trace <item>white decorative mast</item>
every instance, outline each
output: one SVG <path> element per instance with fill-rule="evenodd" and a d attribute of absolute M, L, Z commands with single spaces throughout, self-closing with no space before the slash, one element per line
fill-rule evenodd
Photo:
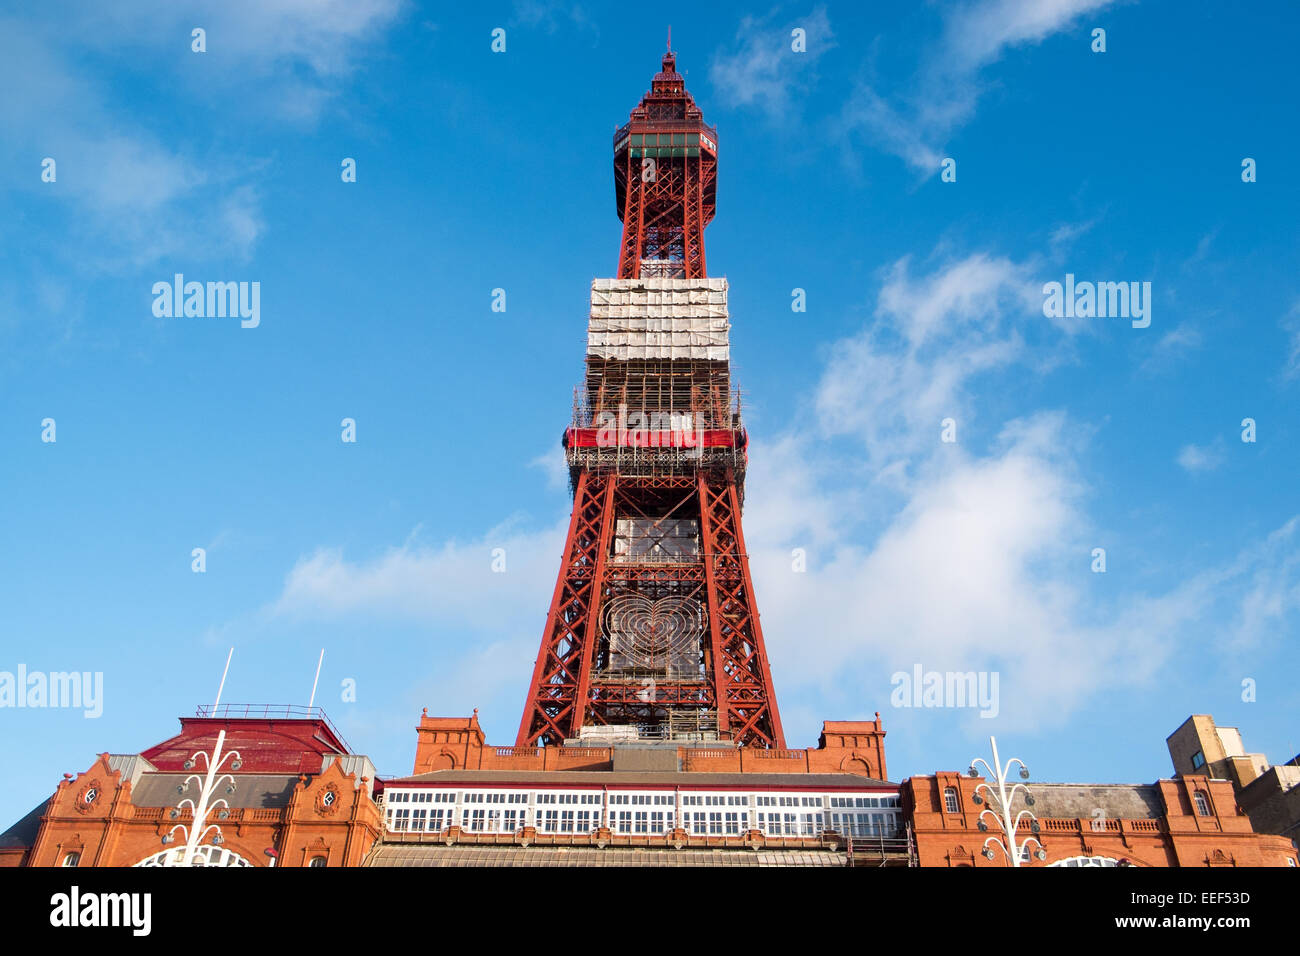
<path fill-rule="evenodd" d="M 1022 850 L 1032 841 L 1039 846 L 1034 855 L 1041 861 L 1046 859 L 1046 851 L 1036 836 L 1031 835 L 1018 843 L 1016 837 L 1022 818 L 1028 815 L 1030 822 L 1029 830 L 1034 834 L 1040 833 L 1040 825 L 1030 809 L 1022 809 L 1013 820 L 1011 814 L 1011 805 L 1017 789 L 1023 790 L 1026 806 L 1032 806 L 1035 801 L 1026 784 L 1016 783 L 1007 791 L 1007 777 L 1013 764 L 1020 764 L 1020 778 L 1028 779 L 1030 775 L 1026 765 L 1018 758 L 1012 758 L 1003 766 L 1000 761 L 995 738 L 991 736 L 990 741 L 995 770 L 981 757 L 972 762 L 968 772 L 971 777 L 978 776 L 976 764 L 982 764 L 988 776 L 996 779 L 998 787 L 996 792 L 986 783 L 979 784 L 972 799 L 978 806 L 984 802 L 979 791 L 986 789 L 991 806 L 981 811 L 978 827 L 984 833 L 990 829 L 984 819 L 985 814 L 991 815 L 1006 841 L 997 836 L 990 836 L 985 841 L 983 855 L 991 861 L 996 857 L 991 844 L 999 846 L 1013 867 L 1020 867 Z"/>
<path fill-rule="evenodd" d="M 206 765 L 206 774 L 201 780 L 197 774 L 190 774 L 178 789 L 183 794 L 193 780 L 199 782 L 199 796 L 197 804 L 190 798 L 181 799 L 173 813 L 174 818 L 188 804 L 193 816 L 190 825 L 178 824 L 161 840 L 165 845 L 174 842 L 176 829 L 186 832 L 186 843 L 181 859 L 174 865 L 203 865 L 205 861 L 196 852 L 210 829 L 216 831 L 211 843 L 218 846 L 224 842 L 219 825 L 207 823 L 208 816 L 220 806 L 229 807 L 228 801 L 223 798 L 211 799 L 215 789 L 228 780 L 226 794 L 232 794 L 236 788 L 234 778 L 228 773 L 219 773 L 223 764 L 230 759 L 230 770 L 239 770 L 243 761 L 238 751 L 222 752 L 226 734 L 224 728 L 219 732 L 212 755 L 197 750 L 185 763 L 184 770 L 196 768 L 198 758 L 202 757 Z M 231 647 L 213 708 L 213 717 L 216 715 L 233 652 Z"/>
<path fill-rule="evenodd" d="M 314 707 L 314 699 L 316 695 L 323 658 L 325 652 L 322 647 L 317 667 L 308 709 L 309 718 Z"/>
<path fill-rule="evenodd" d="M 239 770 L 242 762 L 239 752 L 232 750 L 223 755 L 222 750 L 226 734 L 223 728 L 219 733 L 212 755 L 198 751 L 184 763 L 185 770 L 195 768 L 198 757 L 204 758 L 207 768 L 205 777 L 201 780 L 197 774 L 191 774 L 179 789 L 183 793 L 193 780 L 199 782 L 199 798 L 197 804 L 190 798 L 183 799 L 177 805 L 178 812 L 188 804 L 193 814 L 191 825 L 178 824 L 162 839 L 165 844 L 173 842 L 176 829 L 187 831 L 185 851 L 178 865 L 202 865 L 203 859 L 195 860 L 196 851 L 210 830 L 216 831 L 211 843 L 218 846 L 225 841 L 217 824 L 207 824 L 208 815 L 220 806 L 229 807 L 228 801 L 223 798 L 212 800 L 214 789 L 222 785 L 223 781 L 228 781 L 226 793 L 234 793 L 234 777 L 228 773 L 217 775 L 225 761 L 231 760 L 230 770 Z"/>

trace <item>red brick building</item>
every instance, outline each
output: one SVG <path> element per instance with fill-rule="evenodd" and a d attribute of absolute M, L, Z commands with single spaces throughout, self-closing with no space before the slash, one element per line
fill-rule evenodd
<path fill-rule="evenodd" d="M 213 799 L 222 801 L 206 821 L 219 828 L 220 843 L 205 837 L 198 851 L 205 865 L 252 866 L 357 866 L 381 833 L 381 815 L 373 794 L 376 774 L 368 758 L 353 753 L 320 709 L 222 707 L 215 715 L 181 719 L 180 733 L 138 754 L 100 754 L 83 773 L 68 774 L 46 801 L 0 836 L 0 866 L 111 866 L 166 865 L 174 861 L 182 846 L 162 841 L 176 828 L 193 824 L 194 810 L 177 804 L 198 796 L 206 763 L 195 754 L 212 754 L 219 732 L 224 730 L 223 752 L 238 757 L 220 767 L 230 778 L 220 780 Z"/>
<path fill-rule="evenodd" d="M 322 712 L 231 707 L 181 721 L 181 733 L 136 755 L 100 754 L 84 772 L 64 778 L 50 799 L 0 835 L 0 866 L 156 866 L 180 848 L 162 842 L 177 824 L 191 824 L 193 813 L 176 805 L 196 792 L 194 755 L 211 752 L 224 729 L 224 751 L 239 754 L 222 810 L 210 820 L 221 828 L 222 842 L 202 841 L 203 864 L 243 866 L 642 865 L 820 865 L 1007 866 L 1000 851 L 988 860 L 980 820 L 988 805 L 973 800 L 984 778 L 948 772 L 888 781 L 882 720 L 826 722 L 816 748 L 780 750 L 738 747 L 721 740 L 571 742 L 567 747 L 489 746 L 477 718 L 420 717 L 412 776 L 378 782 L 369 759 L 353 753 Z M 1229 781 L 1187 775 L 1146 785 L 1030 783 L 1045 861 L 1026 855 L 1022 866 L 1296 866 L 1297 850 L 1288 838 L 1254 833 Z M 1018 796 L 1012 812 L 1026 808 Z"/>
<path fill-rule="evenodd" d="M 1021 866 L 1090 866 L 1127 865 L 1157 867 L 1249 866 L 1297 866 L 1298 855 L 1294 844 L 1286 838 L 1254 832 L 1228 781 L 1191 776 L 1143 785 L 1029 783 L 1035 804 L 1030 808 L 1039 822 L 1037 837 L 1047 854 L 1046 861 L 1025 853 Z M 902 806 L 913 832 L 919 866 L 1007 866 L 1007 859 L 996 849 L 992 861 L 984 855 L 985 840 L 998 832 L 992 823 L 988 832 L 979 830 L 980 814 L 989 807 L 972 799 L 985 779 L 952 772 L 913 777 L 902 783 Z M 1013 815 L 1027 807 L 1019 794 L 1012 802 Z"/>

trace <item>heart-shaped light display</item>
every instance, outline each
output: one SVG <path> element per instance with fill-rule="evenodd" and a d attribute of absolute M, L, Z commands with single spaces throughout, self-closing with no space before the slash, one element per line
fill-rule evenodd
<path fill-rule="evenodd" d="M 694 598 L 668 597 L 653 599 L 637 594 L 620 594 L 611 598 L 605 606 L 605 631 L 610 640 L 610 669 L 670 673 L 691 669 L 695 666 L 704 626 L 704 607 Z"/>

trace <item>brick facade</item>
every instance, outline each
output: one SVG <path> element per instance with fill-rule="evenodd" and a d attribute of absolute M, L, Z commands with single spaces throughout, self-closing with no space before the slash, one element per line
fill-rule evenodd
<path fill-rule="evenodd" d="M 881 780 L 887 779 L 883 740 L 885 735 L 878 712 L 872 721 L 825 721 L 817 748 L 776 750 L 736 748 L 721 743 L 712 748 L 705 743 L 677 748 L 681 770 L 717 773 L 849 773 Z M 442 770 L 608 770 L 613 768 L 613 748 L 608 746 L 570 747 L 496 747 L 488 745 L 475 713 L 469 718 L 429 717 L 426 710 L 417 727 L 417 746 L 413 772 L 419 774 Z"/>
<path fill-rule="evenodd" d="M 138 755 L 100 755 L 84 773 L 66 775 L 40 813 L 32 840 L 10 839 L 0 854 L 0 865 L 60 866 L 67 865 L 94 866 L 131 866 L 167 848 L 161 840 L 178 824 L 190 825 L 192 812 L 175 807 L 183 797 L 196 797 L 198 787 L 191 783 L 183 795 L 178 789 L 190 775 L 205 770 L 201 759 L 195 771 L 183 764 L 194 752 L 209 752 L 218 728 L 227 730 L 226 749 L 240 751 L 241 767 L 231 772 L 235 791 L 217 794 L 230 803 L 224 817 L 210 816 L 208 822 L 220 825 L 224 849 L 255 866 L 304 866 L 321 857 L 325 866 L 358 866 L 380 834 L 383 820 L 373 796 L 373 774 L 345 770 L 345 764 L 369 761 L 343 752 L 332 732 L 321 720 L 212 720 L 182 719 L 183 733 Z"/>
<path fill-rule="evenodd" d="M 1248 866 L 1296 866 L 1297 848 L 1286 838 L 1255 833 L 1247 816 L 1237 804 L 1230 782 L 1190 776 L 1144 785 L 1028 784 L 1036 800 L 1032 809 L 1040 824 L 1039 839 L 1048 856 L 1044 862 L 1032 857 L 1023 866 L 1046 866 L 1075 857 L 1105 857 L 1137 866 L 1161 867 Z M 982 855 L 986 838 L 999 834 L 998 827 L 985 815 L 990 828 L 986 833 L 977 828 L 984 806 L 974 803 L 975 789 L 987 781 L 951 771 L 909 778 L 901 784 L 904 815 L 911 820 L 920 866 L 1007 866 L 1005 857 L 996 847 L 993 861 Z M 1018 797 L 1013 803 L 1013 815 L 1026 807 Z M 1205 802 L 1198 811 L 1197 792 Z"/>

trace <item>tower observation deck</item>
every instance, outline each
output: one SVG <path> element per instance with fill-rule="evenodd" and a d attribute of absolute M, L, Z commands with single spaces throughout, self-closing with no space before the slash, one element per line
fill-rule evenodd
<path fill-rule="evenodd" d="M 652 80 L 651 89 L 614 136 L 614 169 L 617 212 L 624 225 L 618 267 L 618 278 L 661 277 L 700 278 L 707 275 L 703 231 L 715 215 L 717 172 L 717 130 L 705 123 L 675 66 L 675 55 L 670 50 L 663 58 L 661 71 Z"/>

